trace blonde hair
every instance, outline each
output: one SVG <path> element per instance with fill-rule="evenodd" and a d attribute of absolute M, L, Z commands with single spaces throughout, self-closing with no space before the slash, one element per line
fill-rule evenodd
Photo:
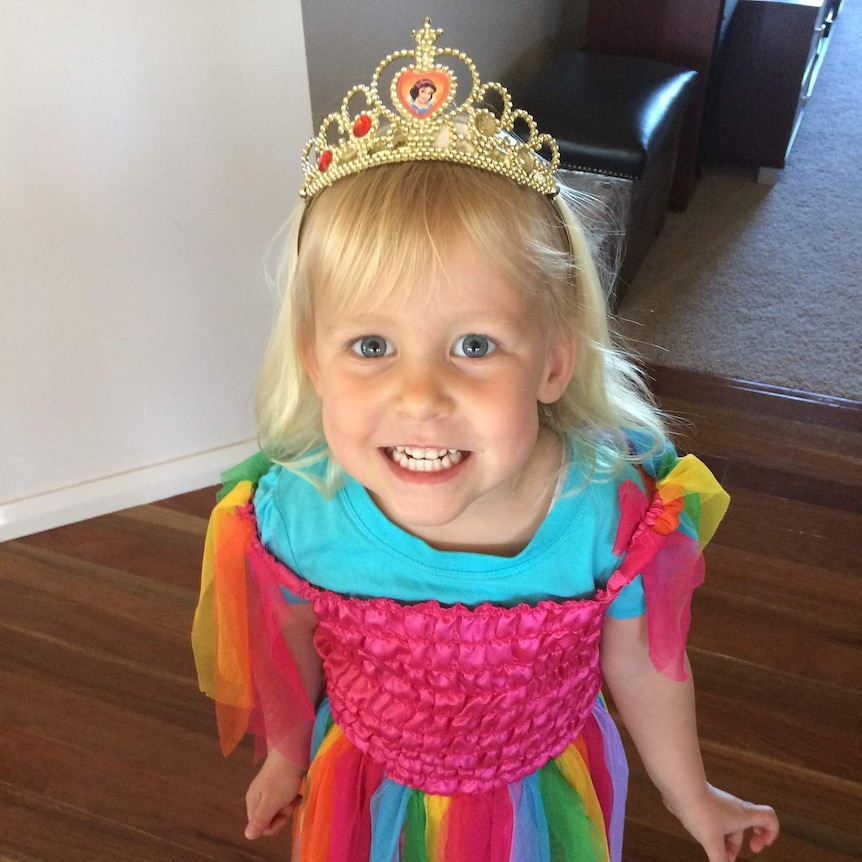
<path fill-rule="evenodd" d="M 314 329 L 314 292 L 322 285 L 335 308 L 370 307 L 414 288 L 420 278 L 439 272 L 465 242 L 512 284 L 532 299 L 545 303 L 555 324 L 570 334 L 578 350 L 573 379 L 562 397 L 551 405 L 537 405 L 544 423 L 573 440 L 576 450 L 596 464 L 610 465 L 638 457 L 629 453 L 628 432 L 646 432 L 658 447 L 667 439 L 662 416 L 653 403 L 637 366 L 612 344 L 604 292 L 584 233 L 576 217 L 577 197 L 564 189 L 555 201 L 494 174 L 468 167 L 440 162 L 412 162 L 370 169 L 342 179 L 294 212 L 289 230 L 282 278 L 284 295 L 257 385 L 257 413 L 261 447 L 274 460 L 300 472 L 327 455 L 319 400 L 302 363 L 301 352 Z M 337 464 L 323 484 L 331 488 L 338 479 Z"/>

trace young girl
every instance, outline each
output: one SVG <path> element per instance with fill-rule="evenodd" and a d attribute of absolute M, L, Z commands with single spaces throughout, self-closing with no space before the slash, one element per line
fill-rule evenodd
<path fill-rule="evenodd" d="M 293 813 L 293 859 L 316 862 L 620 860 L 627 772 L 622 745 L 599 689 L 603 680 L 667 806 L 703 846 L 710 862 L 736 860 L 746 829 L 757 853 L 779 833 L 775 813 L 712 788 L 705 779 L 696 735 L 693 692 L 684 651 L 691 592 L 702 576 L 702 549 L 723 514 L 728 499 L 703 465 L 691 456 L 678 460 L 633 366 L 610 345 L 601 285 L 565 191 L 555 187 L 556 146 L 516 110 L 498 84 L 480 87 L 474 66 L 461 53 L 435 47 L 428 21 L 416 36 L 415 63 L 396 72 L 387 106 L 376 86 L 392 57 L 380 64 L 368 88 L 355 88 L 308 149 L 304 198 L 294 221 L 284 299 L 259 383 L 260 436 L 266 457 L 240 467 L 211 519 L 194 640 L 203 691 L 215 697 L 222 745 L 227 754 L 247 730 L 255 733 L 265 761 L 247 793 L 248 838 L 277 833 Z M 432 119 L 416 117 L 402 92 L 432 73 L 445 91 Z M 463 61 L 474 88 L 454 106 L 455 74 L 434 57 Z M 481 107 L 490 87 L 503 99 L 501 113 Z M 508 135 L 518 120 L 527 126 L 526 142 Z"/>

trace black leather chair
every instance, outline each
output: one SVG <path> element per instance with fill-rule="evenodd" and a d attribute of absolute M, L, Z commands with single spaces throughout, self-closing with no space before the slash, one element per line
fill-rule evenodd
<path fill-rule="evenodd" d="M 682 115 L 693 93 L 696 73 L 678 66 L 642 59 L 574 51 L 555 57 L 521 92 L 517 104 L 532 114 L 540 130 L 555 136 L 561 153 L 561 171 L 565 184 L 608 199 L 606 210 L 618 223 L 609 225 L 598 252 L 605 262 L 614 261 L 618 265 L 608 284 L 609 306 L 615 310 L 663 223 L 674 172 Z M 594 207 L 587 229 L 603 232 Z"/>

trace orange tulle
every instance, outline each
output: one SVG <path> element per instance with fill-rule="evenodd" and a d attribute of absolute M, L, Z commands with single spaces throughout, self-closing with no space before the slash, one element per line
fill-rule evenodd
<path fill-rule="evenodd" d="M 216 690 L 216 712 L 222 749 L 227 753 L 236 746 L 245 734 L 252 705 L 252 690 L 247 608 L 247 584 L 245 574 L 245 550 L 253 537 L 254 525 L 236 518 L 226 518 L 216 550 L 218 560 L 216 564 L 222 571 L 229 572 L 234 576 L 219 578 L 215 594 L 217 659 Z"/>
<path fill-rule="evenodd" d="M 201 690 L 215 700 L 219 736 L 223 752 L 227 754 L 234 749 L 246 731 L 253 701 L 247 609 L 248 604 L 245 559 L 246 550 L 254 534 L 254 523 L 234 517 L 238 507 L 247 504 L 253 489 L 249 482 L 241 482 L 218 505 L 211 516 L 205 547 L 200 600 L 195 616 L 192 637 Z"/>

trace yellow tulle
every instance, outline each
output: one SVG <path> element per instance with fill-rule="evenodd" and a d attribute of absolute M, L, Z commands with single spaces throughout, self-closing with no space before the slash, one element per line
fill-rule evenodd
<path fill-rule="evenodd" d="M 428 794 L 424 796 L 424 804 L 426 812 L 426 850 L 429 860 L 435 860 L 441 858 L 438 849 L 441 845 L 440 840 L 440 832 L 442 824 L 451 804 L 451 797 Z"/>
<path fill-rule="evenodd" d="M 679 459 L 668 475 L 657 481 L 657 489 L 664 503 L 682 496 L 697 495 L 699 502 L 699 519 L 696 525 L 699 545 L 702 549 L 710 541 L 729 506 L 730 498 L 726 491 L 722 488 L 706 465 L 693 455 L 687 455 Z"/>

